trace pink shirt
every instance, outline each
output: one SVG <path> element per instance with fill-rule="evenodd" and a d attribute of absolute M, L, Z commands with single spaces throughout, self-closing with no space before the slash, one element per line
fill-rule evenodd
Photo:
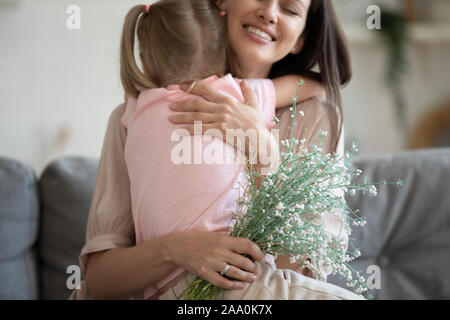
<path fill-rule="evenodd" d="M 175 130 L 187 125 L 169 123 L 168 116 L 174 113 L 169 107 L 171 103 L 189 98 L 198 99 L 203 98 L 183 92 L 178 85 L 172 85 L 167 87 L 142 91 L 137 100 L 129 99 L 121 122 L 128 130 L 125 148 L 125 159 L 130 179 L 131 199 L 136 238 L 136 243 L 140 244 L 150 239 L 162 236 L 175 231 L 199 230 L 229 233 L 229 225 L 232 213 L 236 208 L 236 201 L 243 192 L 239 188 L 239 183 L 245 186 L 247 182 L 246 171 L 243 164 L 226 160 L 225 155 L 227 151 L 237 156 L 235 149 L 216 136 L 181 136 L 174 141 L 170 140 Z M 247 81 L 256 94 L 268 129 L 276 126 L 272 120 L 275 114 L 275 91 L 271 80 L 263 79 Z M 244 101 L 239 79 L 234 79 L 230 74 L 222 78 L 212 76 L 200 81 L 243 103 Z M 144 297 L 148 299 L 157 294 L 158 290 L 184 271 L 181 266 L 164 279 L 144 291 Z M 208 152 L 215 146 L 224 151 L 222 155 Z M 209 165 L 202 156 L 206 154 L 211 155 Z M 268 256 L 266 260 L 274 264 L 273 257 Z M 179 163 L 183 159 L 189 163 Z"/>

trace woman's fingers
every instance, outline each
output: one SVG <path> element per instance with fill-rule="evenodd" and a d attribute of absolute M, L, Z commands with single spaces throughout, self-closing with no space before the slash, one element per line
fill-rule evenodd
<path fill-rule="evenodd" d="M 253 242 L 245 238 L 230 238 L 231 244 L 230 249 L 235 252 L 246 255 L 250 255 L 256 261 L 260 261 L 261 263 L 264 259 L 264 254 L 260 248 Z"/>
<path fill-rule="evenodd" d="M 230 280 L 222 276 L 217 272 L 211 272 L 206 275 L 205 280 L 218 287 L 219 287 L 230 290 L 234 290 L 241 289 L 244 287 L 244 283 L 240 281 L 234 280 Z"/>
<path fill-rule="evenodd" d="M 256 280 L 256 275 L 253 273 L 247 272 L 235 267 L 236 266 L 231 265 L 231 266 L 225 275 L 230 278 L 243 281 L 246 282 L 252 283 L 253 282 Z"/>
<path fill-rule="evenodd" d="M 217 90 L 218 89 L 211 88 L 210 86 L 197 83 L 192 87 L 191 88 L 191 84 L 184 84 L 179 87 L 185 91 L 189 91 L 189 93 L 197 95 L 202 97 L 211 102 L 227 104 L 229 105 L 233 103 L 233 99 Z"/>
<path fill-rule="evenodd" d="M 232 253 L 226 258 L 230 265 L 231 265 L 242 270 L 246 270 L 250 272 L 251 273 L 256 274 L 257 272 L 257 268 L 256 264 L 249 259 L 239 254 L 235 253 Z"/>
<path fill-rule="evenodd" d="M 257 245 L 245 238 L 236 238 L 225 235 L 212 232 L 200 231 L 189 231 L 185 232 L 175 232 L 169 235 L 171 239 L 168 252 L 169 256 L 169 260 L 185 268 L 216 286 L 227 289 L 239 289 L 243 287 L 244 283 L 256 281 L 252 275 L 257 273 L 257 265 L 249 259 L 240 255 L 239 253 L 251 256 L 256 260 L 262 260 L 264 255 Z M 224 276 L 219 275 L 227 262 L 230 266 Z"/>

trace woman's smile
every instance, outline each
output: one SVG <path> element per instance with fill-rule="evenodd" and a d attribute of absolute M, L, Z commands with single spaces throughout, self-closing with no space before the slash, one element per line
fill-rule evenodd
<path fill-rule="evenodd" d="M 228 26 L 228 32 L 230 44 L 243 76 L 248 77 L 266 77 L 272 65 L 283 58 L 290 53 L 294 52 L 300 42 L 300 38 L 304 29 L 306 20 L 306 14 L 311 0 L 266 0 L 262 1 L 258 0 L 225 0 L 223 5 L 228 14 L 227 20 Z"/>
<path fill-rule="evenodd" d="M 269 44 L 275 41 L 276 41 L 275 37 L 272 32 L 268 30 L 265 28 L 251 24 L 242 25 L 246 35 L 251 39 L 259 43 L 265 44 Z"/>

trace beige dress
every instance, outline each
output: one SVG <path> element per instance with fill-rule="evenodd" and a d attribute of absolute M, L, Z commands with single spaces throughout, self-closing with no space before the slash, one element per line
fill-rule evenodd
<path fill-rule="evenodd" d="M 135 236 L 131 208 L 130 183 L 124 158 L 124 149 L 127 132 L 120 120 L 125 110 L 125 103 L 114 109 L 109 119 L 106 133 L 104 139 L 99 165 L 95 189 L 92 200 L 87 224 L 86 237 L 86 242 L 82 249 L 79 259 L 81 270 L 85 276 L 88 254 L 110 249 L 128 247 L 135 245 Z M 358 296 L 353 294 L 349 291 L 325 282 L 329 271 L 324 267 L 322 271 L 321 281 L 309 278 L 305 276 L 297 277 L 297 272 L 286 270 L 272 270 L 272 277 L 277 276 L 279 280 L 278 286 L 274 281 L 271 285 L 263 279 L 259 279 L 249 292 L 254 292 L 249 295 L 247 286 L 244 294 L 238 296 L 243 299 L 276 299 L 280 294 L 269 290 L 267 286 L 274 285 L 278 288 L 282 288 L 286 283 L 286 277 L 294 278 L 292 285 L 303 287 L 304 291 L 291 298 L 312 299 L 358 299 Z M 297 111 L 304 111 L 304 117 L 298 117 L 297 140 L 306 139 L 306 145 L 319 144 L 319 139 L 317 133 L 319 129 L 330 132 L 329 115 L 330 110 L 325 103 L 317 98 L 312 98 L 297 105 Z M 348 234 L 342 232 L 341 223 L 333 214 L 325 214 L 323 220 L 328 231 L 338 236 L 341 241 L 348 243 Z M 289 137 L 291 121 L 289 107 L 276 110 L 279 120 L 280 140 Z M 85 281 L 82 281 L 81 289 L 74 289 L 69 299 L 91 299 Z M 178 283 L 174 290 L 168 290 L 163 298 L 169 298 L 170 293 L 183 286 L 183 281 L 187 281 L 191 278 L 187 277 Z M 325 139 L 324 153 L 331 152 L 330 133 Z M 344 134 L 342 130 L 337 150 L 340 154 L 344 151 L 343 139 Z M 142 299 L 144 295 L 140 293 L 132 298 L 136 299 Z M 258 265 L 258 268 L 267 270 L 268 266 Z M 255 290 L 261 284 L 267 288 Z M 235 292 L 233 298 L 234 300 L 239 294 Z M 307 271 L 299 271 L 307 275 Z M 263 294 L 270 291 L 271 294 Z"/>

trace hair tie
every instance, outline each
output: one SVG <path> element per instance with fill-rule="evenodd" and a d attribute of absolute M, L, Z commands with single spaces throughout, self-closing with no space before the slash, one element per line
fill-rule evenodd
<path fill-rule="evenodd" d="M 148 14 L 149 14 L 150 6 L 152 5 L 148 4 L 147 4 L 145 9 L 145 13 Z"/>

